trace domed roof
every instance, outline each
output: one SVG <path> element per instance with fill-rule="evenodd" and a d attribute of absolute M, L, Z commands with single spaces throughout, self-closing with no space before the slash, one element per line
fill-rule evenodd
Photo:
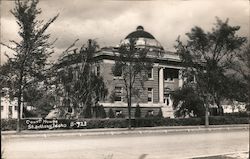
<path fill-rule="evenodd" d="M 135 29 L 137 30 L 133 32 L 128 35 L 127 35 L 125 39 L 134 38 L 142 38 L 155 39 L 154 36 L 149 33 L 143 30 L 145 29 L 141 26 L 139 26 Z"/>
<path fill-rule="evenodd" d="M 143 30 L 145 29 L 141 26 L 138 26 L 135 31 L 127 35 L 125 39 L 120 43 L 123 44 L 127 44 L 129 43 L 129 39 L 134 38 L 138 39 L 136 41 L 136 46 L 142 48 L 146 48 L 144 47 L 148 48 L 153 51 L 162 51 L 164 50 L 160 43 L 157 41 L 153 35 Z"/>

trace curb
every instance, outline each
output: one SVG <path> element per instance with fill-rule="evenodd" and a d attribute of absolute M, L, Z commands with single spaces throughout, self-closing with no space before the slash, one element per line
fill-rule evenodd
<path fill-rule="evenodd" d="M 222 153 L 216 154 L 206 155 L 202 155 L 193 157 L 185 158 L 188 159 L 199 159 L 206 158 L 206 159 L 211 157 L 212 158 L 219 158 L 225 156 L 230 156 L 236 154 L 247 154 L 250 152 L 246 151 L 238 151 L 236 152 L 232 152 Z"/>
<path fill-rule="evenodd" d="M 208 132 L 225 131 L 232 131 L 247 130 L 249 129 L 248 125 L 239 125 L 235 126 L 214 126 L 207 128 L 203 126 L 198 126 L 172 127 L 163 127 L 141 128 L 128 130 L 127 128 L 108 129 L 104 129 L 86 130 L 87 129 L 79 130 L 66 130 L 44 131 L 38 131 L 40 132 L 28 131 L 22 132 L 18 134 L 12 131 L 13 132 L 2 132 L 2 139 L 11 138 L 25 138 L 40 137 L 44 138 L 51 137 L 57 137 L 84 136 L 94 136 L 107 135 L 111 136 L 116 135 L 131 135 L 162 134 L 169 134 L 190 133 Z"/>

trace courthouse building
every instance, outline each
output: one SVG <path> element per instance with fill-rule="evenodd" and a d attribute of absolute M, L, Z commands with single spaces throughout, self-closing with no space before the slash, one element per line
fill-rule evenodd
<path fill-rule="evenodd" d="M 130 38 L 137 38 L 136 45 L 137 48 L 146 48 L 149 50 L 148 55 L 149 58 L 155 58 L 152 70 L 148 74 L 148 80 L 144 84 L 144 89 L 139 93 L 141 94 L 139 98 L 133 97 L 132 102 L 132 111 L 131 115 L 134 116 L 135 109 L 136 105 L 140 105 L 142 116 L 146 116 L 148 114 L 157 115 L 160 109 L 161 109 L 164 117 L 173 117 L 173 102 L 171 96 L 171 92 L 183 86 L 183 80 L 181 75 L 182 69 L 181 65 L 181 61 L 179 57 L 176 53 L 164 50 L 160 43 L 153 35 L 146 31 L 144 29 L 142 26 L 138 26 L 136 30 L 127 35 L 120 45 L 128 43 Z M 103 77 L 105 83 L 109 93 L 105 100 L 100 101 L 99 104 L 103 105 L 107 113 L 110 108 L 117 114 L 123 114 L 125 117 L 128 114 L 127 105 L 125 94 L 123 79 L 121 74 L 114 76 L 112 73 L 112 68 L 115 63 L 114 58 L 114 54 L 118 52 L 118 47 L 110 47 L 108 48 L 104 48 L 97 52 L 94 57 L 95 67 L 97 74 Z"/>

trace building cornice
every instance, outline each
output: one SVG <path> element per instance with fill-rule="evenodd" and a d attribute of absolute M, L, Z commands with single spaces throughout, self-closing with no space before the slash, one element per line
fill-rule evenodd
<path fill-rule="evenodd" d="M 156 59 L 153 61 L 156 63 L 162 64 L 177 65 L 181 65 L 182 62 L 179 56 L 180 55 L 178 55 L 174 53 L 167 52 L 163 53 L 159 53 L 161 54 L 159 56 L 149 55 L 148 58 L 152 59 Z M 102 50 L 98 52 L 93 56 L 93 61 L 105 60 L 115 60 L 115 56 L 119 55 L 120 54 L 116 51 L 110 50 L 111 51 L 106 50 Z"/>

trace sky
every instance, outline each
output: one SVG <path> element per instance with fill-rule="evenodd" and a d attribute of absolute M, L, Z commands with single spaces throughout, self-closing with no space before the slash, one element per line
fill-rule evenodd
<path fill-rule="evenodd" d="M 240 31 L 236 34 L 240 36 L 245 36 L 249 38 L 250 21 L 249 17 L 250 11 L 250 4 L 248 0 L 160 0 L 74 0 L 40 0 L 38 7 L 41 8 L 42 12 L 38 19 L 48 20 L 59 13 L 58 19 L 48 28 L 47 33 L 51 33 L 51 41 L 58 39 L 55 44 L 55 52 L 50 60 L 56 60 L 61 53 L 67 48 L 77 39 L 79 39 L 77 45 L 79 46 L 86 43 L 87 39 L 95 39 L 101 47 L 111 46 L 115 46 L 130 33 L 136 30 L 137 26 L 142 25 L 146 31 L 152 34 L 161 44 L 165 50 L 174 51 L 175 41 L 179 35 L 184 42 L 187 38 L 185 34 L 190 31 L 192 27 L 199 26 L 206 31 L 211 31 L 216 21 L 216 16 L 224 21 L 229 17 L 229 24 L 235 26 L 237 25 L 241 27 Z M 13 0 L 0 0 L 1 24 L 1 42 L 9 44 L 9 40 L 20 40 L 18 36 L 18 26 L 13 15 L 9 12 L 14 6 Z M 5 53 L 11 56 L 12 52 L 5 47 L 1 46 L 1 64 L 6 61 Z"/>

